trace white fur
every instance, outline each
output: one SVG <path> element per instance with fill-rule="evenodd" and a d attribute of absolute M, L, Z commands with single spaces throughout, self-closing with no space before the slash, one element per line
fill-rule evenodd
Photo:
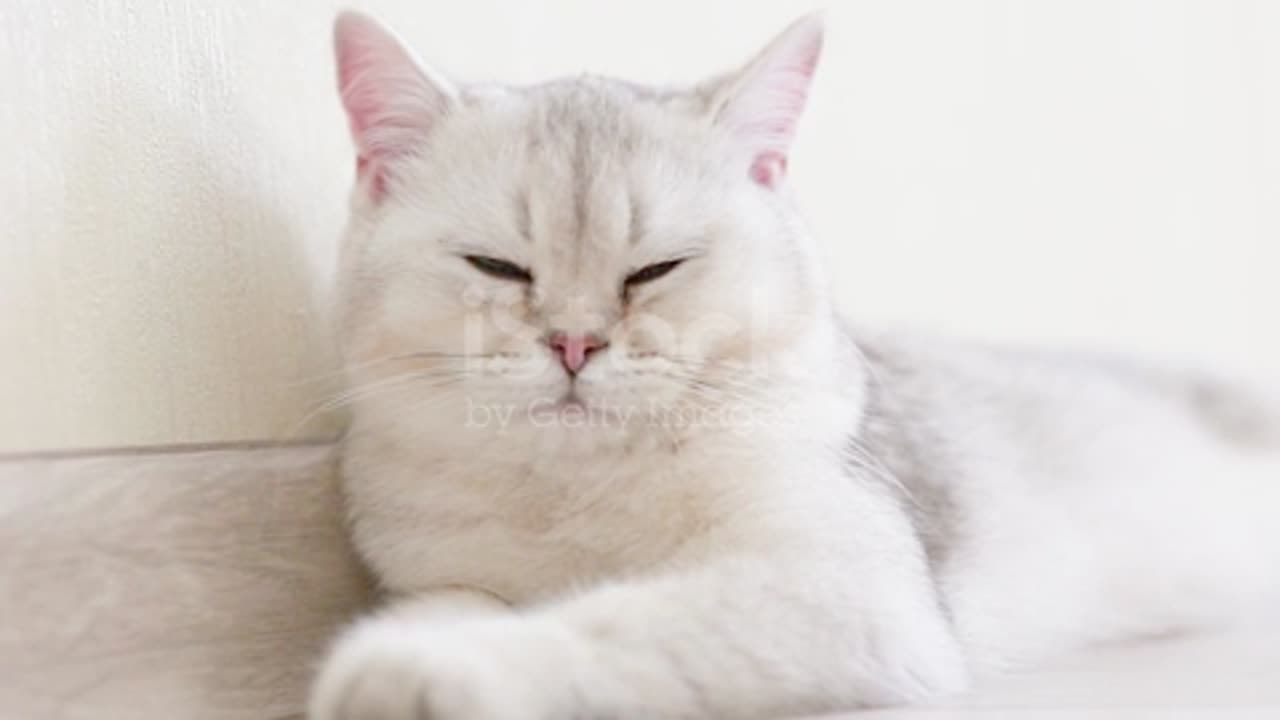
<path fill-rule="evenodd" d="M 971 677 L 1091 642 L 1225 621 L 1274 596 L 1280 568 L 1280 423 L 1248 411 L 1260 434 L 1240 435 L 1234 396 L 1209 383 L 1199 395 L 1182 376 L 1152 376 L 1104 361 L 999 352 L 944 343 L 862 337 L 855 343 L 832 309 L 816 254 L 784 185 L 753 181 L 754 146 L 741 135 L 742 112 L 799 112 L 758 68 L 796 66 L 786 53 L 814 53 L 820 33 L 812 21 L 797 25 L 738 76 L 695 91 L 650 91 L 592 77 L 524 89 L 460 90 L 447 108 L 420 106 L 420 144 L 386 163 L 386 194 L 357 186 L 344 256 L 341 319 L 354 414 L 343 461 L 354 539 L 395 602 L 341 637 L 315 685 L 310 712 L 315 720 L 760 717 L 919 700 L 965 688 Z M 613 341 L 572 381 L 542 341 L 547 331 L 599 332 Z M 532 270 L 533 285 L 483 276 L 463 255 L 495 256 Z M 673 256 L 691 258 L 665 278 L 621 292 L 624 276 Z M 386 52 L 381 76 L 407 78 L 406 53 Z M 573 425 L 583 407 L 605 411 L 588 426 Z M 395 40 L 347 20 L 374 44 Z M 572 387 L 583 403 L 550 407 Z M 419 73 L 419 96 L 433 96 L 429 74 Z"/>

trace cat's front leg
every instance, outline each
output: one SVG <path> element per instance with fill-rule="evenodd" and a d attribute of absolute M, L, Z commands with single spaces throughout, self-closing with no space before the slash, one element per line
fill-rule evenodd
<path fill-rule="evenodd" d="M 967 678 L 961 654 L 924 576 L 901 570 L 917 561 L 908 556 L 861 570 L 836 555 L 795 551 L 723 559 L 661 577 L 601 587 L 565 602 L 518 614 L 439 625 L 399 617 L 372 621 L 357 629 L 340 646 L 331 664 L 359 664 L 359 684 L 347 689 L 347 697 L 314 705 L 313 720 L 563 720 L 598 717 L 689 718 L 765 718 L 864 705 L 894 704 L 959 689 Z"/>
<path fill-rule="evenodd" d="M 430 716 L 419 711 L 420 666 L 414 651 L 426 630 L 507 614 L 510 607 L 500 599 L 483 591 L 458 586 L 396 598 L 375 616 L 361 621 L 338 640 L 315 682 L 311 694 L 309 716 L 313 718 L 409 718 Z"/>

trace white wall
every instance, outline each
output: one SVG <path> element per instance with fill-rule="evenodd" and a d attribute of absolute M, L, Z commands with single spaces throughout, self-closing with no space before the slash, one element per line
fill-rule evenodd
<path fill-rule="evenodd" d="M 813 223 L 829 245 L 842 301 L 856 316 L 877 322 L 1020 340 L 1096 344 L 1199 355 L 1228 363 L 1280 369 L 1280 49 L 1280 3 L 1200 0 L 933 1 L 831 2 L 831 41 L 793 167 Z M 81 0 L 5 0 L 0 5 L 0 266 L 0 451 L 303 437 L 332 431 L 323 421 L 299 428 L 299 420 L 332 389 L 322 299 L 352 163 L 331 80 L 328 25 L 339 3 L 303 0 Z M 734 64 L 812 2 L 684 0 L 614 3 L 582 0 L 434 2 L 385 0 L 353 3 L 382 15 L 436 64 L 462 78 L 528 81 L 584 69 L 655 81 L 685 81 Z"/>

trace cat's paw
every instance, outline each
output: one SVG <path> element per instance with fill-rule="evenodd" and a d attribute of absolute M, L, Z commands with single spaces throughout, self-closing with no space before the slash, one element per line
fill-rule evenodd
<path fill-rule="evenodd" d="M 519 661 L 539 655 L 536 636 L 519 633 L 495 633 L 482 626 L 441 628 L 383 618 L 360 625 L 339 641 L 312 689 L 309 720 L 525 720 L 548 716 L 554 687 L 522 670 Z"/>

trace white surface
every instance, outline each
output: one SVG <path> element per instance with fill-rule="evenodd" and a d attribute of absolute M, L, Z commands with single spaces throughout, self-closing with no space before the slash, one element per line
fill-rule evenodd
<path fill-rule="evenodd" d="M 300 720 L 308 671 L 340 621 L 368 601 L 362 579 L 343 547 L 331 449 L 321 446 L 186 453 L 132 453 L 0 462 L 0 549 L 0 579 L 0 719 L 9 720 Z M 1150 720 L 1274 720 L 1280 717 L 1280 627 L 1224 635 L 1207 635 L 1101 650 L 1056 662 L 1045 668 L 988 682 L 973 694 L 937 707 L 878 711 L 838 716 L 859 720 Z"/>
<path fill-rule="evenodd" d="M 1129 647 L 1112 647 L 1078 655 L 1033 672 L 1022 673 L 987 682 L 974 693 L 933 707 L 875 711 L 830 717 L 864 720 L 945 720 L 950 718 L 980 720 L 1040 720 L 1057 719 L 1122 720 L 1274 720 L 1280 717 L 1280 630 L 1266 629 L 1153 641 Z"/>
<path fill-rule="evenodd" d="M 793 167 L 811 217 L 828 244 L 842 299 L 860 318 L 1022 340 L 1081 341 L 1196 354 L 1242 365 L 1279 366 L 1280 165 L 1280 2 L 1208 0 L 1080 0 L 1072 2 L 889 1 L 832 3 L 830 43 Z M 332 86 L 328 40 L 336 0 L 85 0 L 0 2 L 0 150 L 0 450 L 256 439 L 298 434 L 298 419 L 333 386 L 319 376 L 331 369 L 321 299 L 353 162 Z M 735 64 L 812 2 L 655 0 L 645 3 L 495 0 L 460 3 L 383 0 L 346 3 L 379 13 L 441 67 L 465 79 L 532 81 L 585 68 L 651 81 L 688 81 Z"/>
<path fill-rule="evenodd" d="M 1 720 L 282 720 L 300 717 L 311 671 L 341 623 L 370 604 L 369 583 L 347 547 L 332 447 L 315 445 L 284 448 L 158 453 L 120 453 L 0 462 L 0 716 Z"/>

